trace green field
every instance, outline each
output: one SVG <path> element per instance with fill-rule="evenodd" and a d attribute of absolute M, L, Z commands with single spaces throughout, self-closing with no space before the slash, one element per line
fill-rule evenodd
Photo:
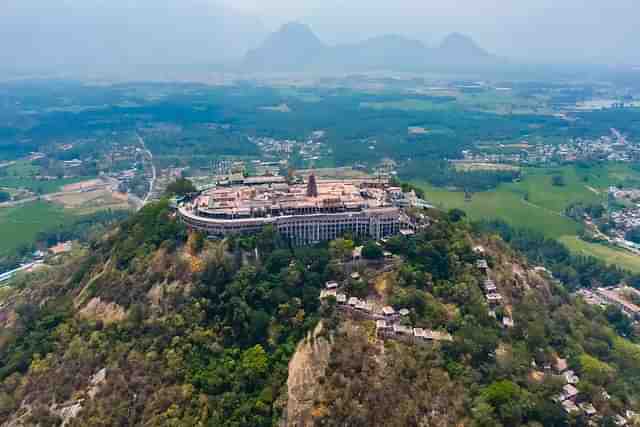
<path fill-rule="evenodd" d="M 82 177 L 63 179 L 58 179 L 50 181 L 42 181 L 31 178 L 23 177 L 0 177 L 0 187 L 17 188 L 24 188 L 36 193 L 43 194 L 53 193 L 59 191 L 63 186 L 74 183 L 84 181 L 92 178 L 86 177 Z"/>
<path fill-rule="evenodd" d="M 606 189 L 608 185 L 603 178 L 595 179 L 590 178 L 584 182 L 584 177 L 589 175 L 591 168 L 583 171 L 569 167 L 559 168 L 539 169 L 529 168 L 525 170 L 525 179 L 517 183 L 505 184 L 504 189 L 523 196 L 528 193 L 530 203 L 562 214 L 570 204 L 575 202 L 594 203 L 599 203 L 606 200 Z M 552 179 L 553 175 L 562 175 L 566 185 L 558 186 L 552 185 Z"/>
<path fill-rule="evenodd" d="M 32 162 L 25 160 L 18 160 L 13 164 L 3 168 L 3 173 L 7 176 L 18 176 L 22 177 L 29 176 L 34 176 L 38 174 L 41 169 L 37 166 L 33 165 Z"/>
<path fill-rule="evenodd" d="M 405 100 L 381 102 L 363 102 L 360 104 L 361 108 L 369 108 L 379 110 L 384 110 L 389 109 L 405 111 L 420 111 L 424 112 L 429 111 L 441 111 L 455 108 L 455 102 L 436 102 L 425 99 L 403 99 Z"/>
<path fill-rule="evenodd" d="M 559 240 L 569 248 L 572 252 L 601 259 L 609 264 L 614 264 L 631 271 L 640 274 L 640 257 L 624 250 L 610 247 L 605 245 L 586 242 L 580 239 L 576 236 L 562 236 Z"/>
<path fill-rule="evenodd" d="M 501 219 L 515 227 L 536 229 L 549 237 L 558 237 L 564 235 L 576 235 L 581 228 L 579 224 L 574 221 L 546 208 L 526 203 L 520 193 L 511 191 L 502 186 L 498 190 L 479 193 L 474 194 L 471 201 L 465 202 L 464 193 L 451 191 L 435 188 L 423 183 L 419 185 L 426 191 L 427 200 L 439 207 L 445 209 L 459 208 L 465 211 L 471 220 L 492 219 Z"/>
<path fill-rule="evenodd" d="M 438 207 L 445 209 L 459 208 L 465 211 L 471 220 L 500 219 L 515 227 L 532 229 L 541 232 L 546 236 L 560 240 L 575 253 L 586 254 L 640 273 L 640 258 L 627 252 L 603 245 L 584 242 L 576 237 L 583 225 L 563 215 L 566 207 L 575 202 L 598 203 L 605 200 L 608 186 L 613 185 L 634 182 L 640 178 L 640 173 L 627 165 L 609 165 L 586 168 L 577 168 L 571 167 L 526 169 L 522 181 L 501 185 L 495 190 L 473 194 L 471 201 L 465 201 L 463 192 L 435 188 L 425 183 L 416 183 L 426 191 L 426 199 Z M 553 186 L 551 182 L 552 176 L 560 173 L 565 181 L 565 186 Z M 524 197 L 528 194 L 528 202 Z"/>
<path fill-rule="evenodd" d="M 0 208 L 0 256 L 24 244 L 29 244 L 33 242 L 38 232 L 46 230 L 57 225 L 65 222 L 68 217 L 63 208 L 50 203 L 42 202 L 35 202 L 12 208 Z"/>

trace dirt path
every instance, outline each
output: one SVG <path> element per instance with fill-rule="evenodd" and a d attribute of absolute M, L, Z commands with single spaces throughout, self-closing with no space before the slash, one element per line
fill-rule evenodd
<path fill-rule="evenodd" d="M 532 203 L 524 199 L 521 199 L 522 202 L 527 205 L 534 208 L 541 209 L 548 213 L 562 217 L 565 217 L 565 215 L 559 212 L 554 211 L 549 209 Z"/>
<path fill-rule="evenodd" d="M 602 194 L 601 193 L 600 191 L 590 186 L 586 185 L 585 184 L 585 188 L 586 188 L 590 191 L 598 195 Z"/>

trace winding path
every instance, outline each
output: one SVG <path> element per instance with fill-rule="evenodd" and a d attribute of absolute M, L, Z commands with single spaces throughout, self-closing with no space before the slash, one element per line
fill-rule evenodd
<path fill-rule="evenodd" d="M 136 135 L 144 151 L 148 154 L 152 169 L 152 177 L 149 184 L 149 190 L 146 196 L 142 201 L 142 206 L 148 203 L 149 199 L 152 195 L 155 183 L 157 177 L 156 168 L 153 162 L 153 155 L 150 150 L 147 149 L 144 140 L 140 135 L 136 133 Z"/>

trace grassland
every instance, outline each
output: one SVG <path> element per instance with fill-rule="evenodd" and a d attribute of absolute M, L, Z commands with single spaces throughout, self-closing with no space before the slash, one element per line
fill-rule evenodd
<path fill-rule="evenodd" d="M 24 188 L 36 193 L 43 194 L 47 194 L 57 192 L 64 186 L 70 184 L 83 181 L 89 179 L 88 177 L 82 177 L 63 179 L 59 179 L 48 181 L 42 181 L 27 177 L 0 177 L 0 187 L 16 188 Z"/>
<path fill-rule="evenodd" d="M 420 185 L 426 192 L 426 198 L 435 205 L 444 209 L 458 208 L 464 210 L 471 220 L 492 219 L 501 219 L 515 227 L 536 229 L 549 237 L 557 237 L 565 235 L 576 235 L 581 227 L 578 223 L 546 208 L 527 203 L 519 193 L 507 190 L 503 186 L 497 190 L 484 192 L 475 194 L 471 201 L 465 201 L 464 193 L 440 189 L 421 183 Z"/>
<path fill-rule="evenodd" d="M 69 216 L 65 213 L 63 208 L 52 203 L 40 202 L 31 203 L 12 208 L 0 208 L 0 256 L 24 244 L 32 243 L 39 232 L 49 229 L 65 222 Z"/>
<path fill-rule="evenodd" d="M 369 108 L 379 110 L 384 110 L 389 109 L 405 111 L 420 111 L 424 112 L 433 111 L 439 111 L 448 110 L 454 107 L 456 103 L 450 102 L 436 102 L 426 99 L 405 99 L 397 101 L 377 102 L 364 102 L 360 104 L 361 108 Z"/>
<path fill-rule="evenodd" d="M 564 168 L 542 169 L 536 169 L 530 168 L 525 171 L 526 176 L 521 182 L 504 185 L 504 190 L 523 195 L 528 194 L 529 202 L 561 214 L 573 202 L 593 203 L 600 203 L 606 195 L 606 185 L 601 185 L 605 182 L 593 183 L 589 180 L 585 181 L 583 177 L 588 176 L 588 169 L 584 171 L 569 167 Z M 561 175 L 565 181 L 563 186 L 552 186 L 552 179 L 553 175 Z"/>
<path fill-rule="evenodd" d="M 37 166 L 33 165 L 32 162 L 25 160 L 19 160 L 4 168 L 4 173 L 8 176 L 34 176 L 38 174 L 41 169 Z"/>
<path fill-rule="evenodd" d="M 640 257 L 639 257 L 621 249 L 611 247 L 600 244 L 596 244 L 583 241 L 576 236 L 562 236 L 559 240 L 567 246 L 572 252 L 601 259 L 609 264 L 613 264 L 634 272 L 640 274 Z"/>
<path fill-rule="evenodd" d="M 436 188 L 424 183 L 417 183 L 425 190 L 427 200 L 439 207 L 446 209 L 458 208 L 464 210 L 471 220 L 492 219 L 501 219 L 515 227 L 532 229 L 541 232 L 547 237 L 559 239 L 571 250 L 576 253 L 590 255 L 631 270 L 640 272 L 640 258 L 627 252 L 603 245 L 584 242 L 576 236 L 583 225 L 563 215 L 566 207 L 575 202 L 600 203 L 607 197 L 607 188 L 611 185 L 634 182 L 640 178 L 640 173 L 627 165 L 609 165 L 585 168 L 569 167 L 555 168 L 525 169 L 523 181 L 500 185 L 496 190 L 473 194 L 471 201 L 465 201 L 463 192 Z M 559 174 L 564 177 L 565 186 L 552 186 L 552 176 Z"/>

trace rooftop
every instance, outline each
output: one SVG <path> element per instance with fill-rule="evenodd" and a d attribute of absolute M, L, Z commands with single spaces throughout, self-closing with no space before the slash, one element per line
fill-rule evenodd
<path fill-rule="evenodd" d="M 366 183 L 353 180 L 316 180 L 307 184 L 287 184 L 282 180 L 274 181 L 274 177 L 255 177 L 246 179 L 242 185 L 218 186 L 205 192 L 195 199 L 192 206 L 201 216 L 216 218 L 252 218 L 321 213 L 356 212 L 371 208 L 391 207 L 387 200 L 387 192 L 383 189 L 366 187 Z"/>

